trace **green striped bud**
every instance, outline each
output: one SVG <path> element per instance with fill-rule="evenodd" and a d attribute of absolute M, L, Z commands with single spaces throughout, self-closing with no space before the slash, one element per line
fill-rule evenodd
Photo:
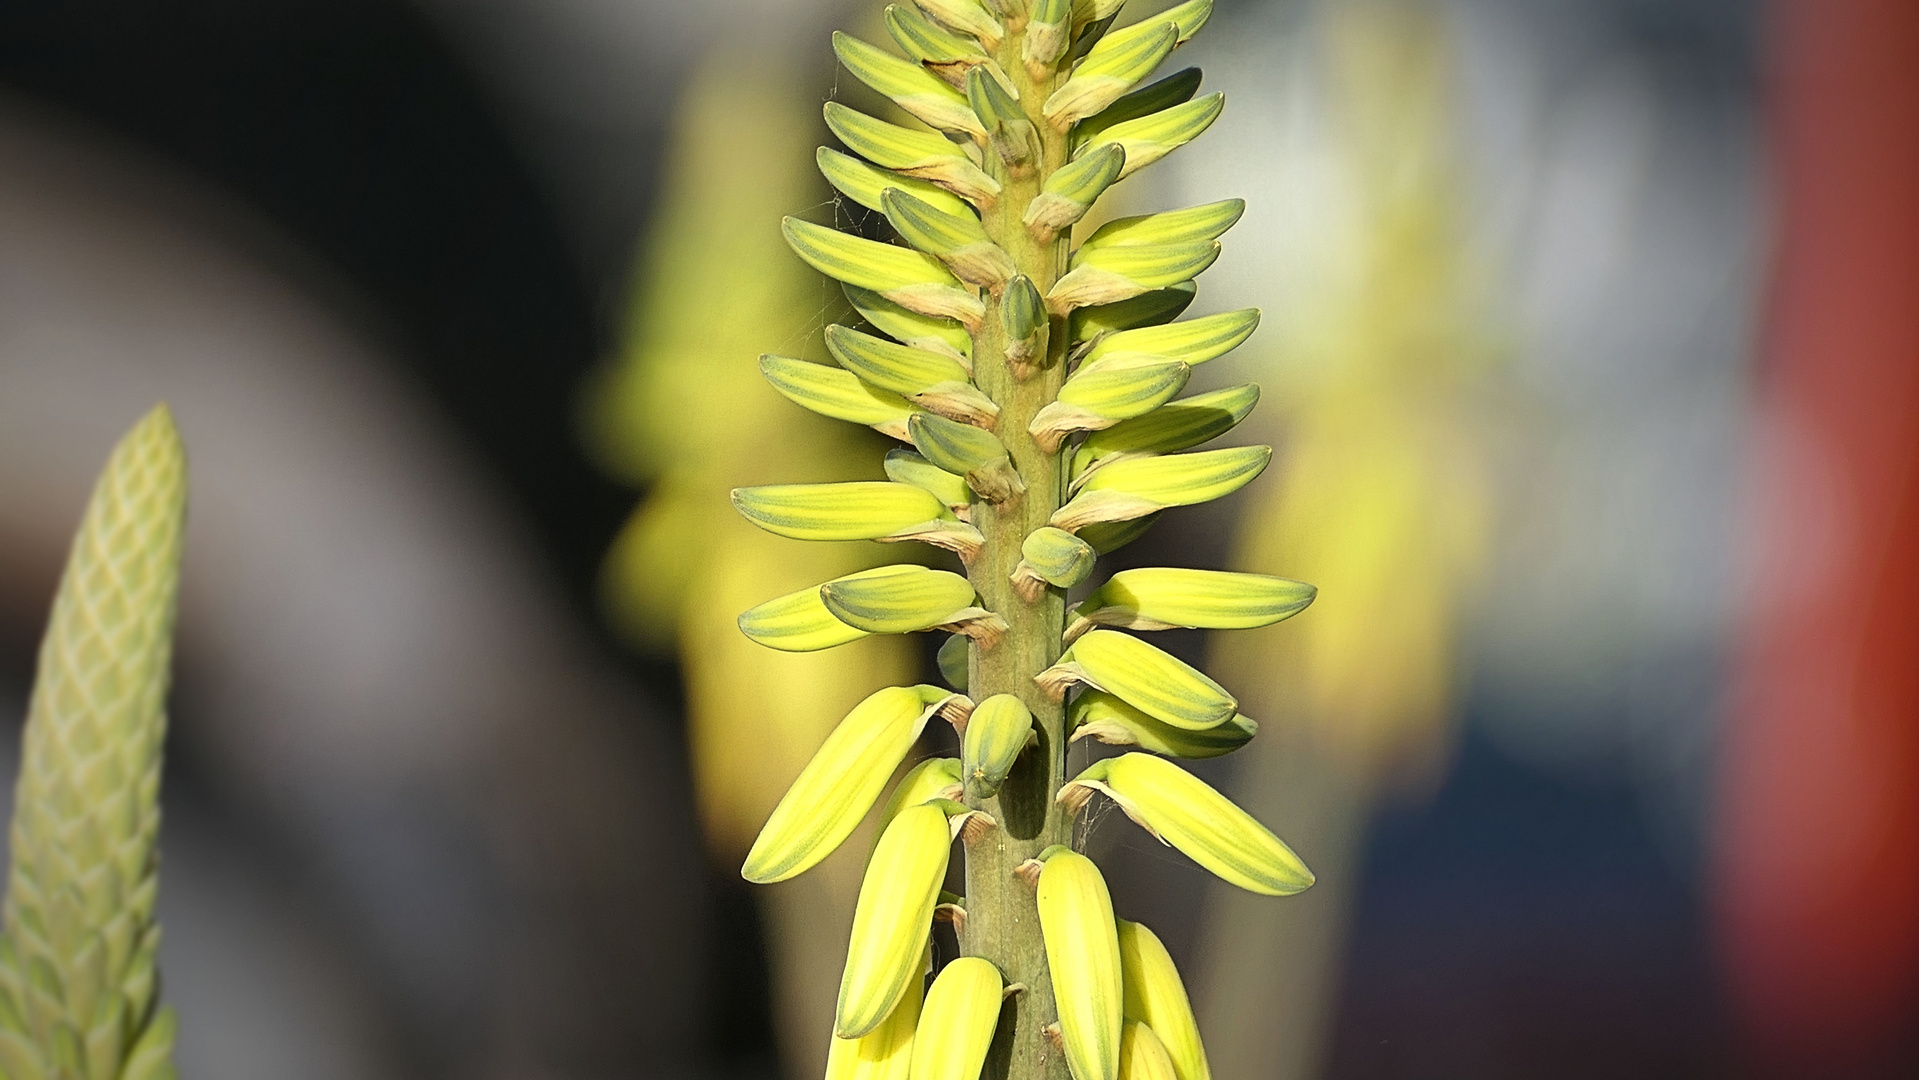
<path fill-rule="evenodd" d="M 846 369 L 879 389 L 899 394 L 923 408 L 954 419 L 976 423 L 991 423 L 998 415 L 998 407 L 972 384 L 968 367 L 946 354 L 902 345 L 836 324 L 825 328 L 825 344 L 830 354 Z"/>
<path fill-rule="evenodd" d="M 1008 284 L 1001 297 L 1001 321 L 1006 343 L 1005 348 L 1006 358 L 1016 377 L 1022 379 L 1029 378 L 1045 362 L 1050 325 L 1043 299 L 1029 278 L 1021 275 Z"/>
<path fill-rule="evenodd" d="M 1028 603 L 1035 601 L 1048 584 L 1063 588 L 1069 588 L 1084 581 L 1092 572 L 1097 554 L 1090 543 L 1078 536 L 1049 526 L 1034 530 L 1022 542 L 1022 559 L 1011 576 L 1014 583 Z"/>
<path fill-rule="evenodd" d="M 1090 523 L 1123 520 L 1175 506 L 1195 505 L 1228 495 L 1258 476 L 1270 461 L 1271 447 L 1255 446 L 1140 458 L 1121 458 L 1084 473 L 1078 482 L 1079 494 L 1052 516 L 1051 525 L 1075 532 Z M 909 419 L 909 429 L 919 416 Z"/>
<path fill-rule="evenodd" d="M 895 482 L 911 484 L 923 488 L 938 497 L 957 513 L 972 505 L 974 494 L 963 478 L 940 468 L 911 450 L 896 449 L 887 452 L 883 462 L 883 467 L 888 477 Z"/>
<path fill-rule="evenodd" d="M 870 325 L 903 344 L 946 354 L 959 361 L 971 371 L 972 336 L 955 321 L 948 318 L 929 316 L 905 309 L 874 292 L 849 285 L 843 285 L 843 290 L 849 302 Z"/>
<path fill-rule="evenodd" d="M 1216 93 L 1140 117 L 1114 124 L 1100 132 L 1097 138 L 1100 145 L 1110 143 L 1119 145 L 1126 152 L 1126 161 L 1120 175 L 1122 179 L 1154 163 L 1200 135 L 1216 120 L 1224 106 L 1224 95 Z"/>
<path fill-rule="evenodd" d="M 944 505 L 923 489 L 909 485 L 881 482 L 850 482 L 829 484 L 779 485 L 734 489 L 731 499 L 741 514 L 759 526 L 777 534 L 803 540 L 849 540 L 878 538 L 948 514 Z"/>
<path fill-rule="evenodd" d="M 881 433 L 903 441 L 907 439 L 907 420 L 919 408 L 900 396 L 871 386 L 846 370 L 802 360 L 765 354 L 760 361 L 761 373 L 781 395 L 808 410 L 832 418 L 870 426 Z"/>
<path fill-rule="evenodd" d="M 913 1049 L 911 1075 L 915 1080 L 978 1080 L 998 1022 L 1004 990 L 1002 975 L 992 963 L 979 957 L 960 957 L 948 963 L 934 980 L 926 997 Z"/>
<path fill-rule="evenodd" d="M 1186 989 L 1167 949 L 1150 929 L 1136 922 L 1118 920 L 1117 935 L 1121 954 L 1125 1017 L 1150 1027 L 1169 1059 L 1179 1080 L 1211 1080 L 1210 1070 Z"/>
<path fill-rule="evenodd" d="M 970 212 L 959 214 L 946 213 L 900 189 L 889 189 L 881 194 L 882 209 L 900 237 L 914 247 L 939 259 L 963 282 L 996 291 L 1019 272 L 1009 255 L 989 238 L 978 218 Z"/>
<path fill-rule="evenodd" d="M 1075 154 L 1088 145 L 1098 145 L 1104 132 L 1119 124 L 1169 109 L 1191 100 L 1201 84 L 1202 74 L 1198 68 L 1187 68 L 1126 94 L 1097 114 L 1077 123 L 1071 132 L 1069 144 Z"/>
<path fill-rule="evenodd" d="M 896 172 L 879 168 L 851 155 L 821 146 L 816 152 L 816 162 L 821 173 L 835 188 L 858 204 L 874 211 L 882 210 L 880 197 L 887 188 L 898 188 L 949 214 L 972 214 L 971 205 L 941 186 Z"/>
<path fill-rule="evenodd" d="M 1164 245 L 1117 246 L 1076 252 L 1069 270 L 1046 295 L 1049 308 L 1055 315 L 1064 315 L 1077 307 L 1113 303 L 1190 280 L 1215 262 L 1221 248 L 1216 240 Z"/>
<path fill-rule="evenodd" d="M 1217 239 L 1243 216 L 1245 202 L 1239 199 L 1230 199 L 1179 210 L 1116 219 L 1101 226 L 1080 245 L 1080 252 L 1097 251 L 1107 247 L 1141 245 L 1172 245 L 1203 242 Z"/>
<path fill-rule="evenodd" d="M 1012 175 L 1023 176 L 1031 173 L 1042 153 L 1038 132 L 1009 87 L 982 65 L 969 72 L 965 81 L 966 98 L 984 129 L 986 141 L 1007 166 Z"/>
<path fill-rule="evenodd" d="M 1096 630 L 1084 635 L 1062 654 L 1060 661 L 1035 677 L 1035 682 L 1054 700 L 1061 700 L 1068 686 L 1079 684 L 1106 691 L 1163 722 L 1182 728 L 1203 730 L 1224 722 L 1237 712 L 1237 702 L 1225 689 L 1198 670 L 1138 638 L 1114 631 Z"/>
<path fill-rule="evenodd" d="M 843 32 L 835 32 L 832 39 L 834 51 L 847 71 L 860 81 L 894 102 L 907 112 L 935 129 L 984 139 L 986 132 L 964 96 L 951 85 L 918 64 L 901 58 Z"/>
<path fill-rule="evenodd" d="M 1292 895 L 1312 885 L 1315 878 L 1295 853 L 1266 828 L 1211 787 L 1168 760 L 1139 752 L 1096 762 L 1062 789 L 1058 800 L 1076 814 L 1095 790 L 1108 795 L 1134 822 L 1227 882 L 1264 895 Z"/>
<path fill-rule="evenodd" d="M 1045 182 L 1041 194 L 1032 200 L 1023 217 L 1023 222 L 1037 238 L 1046 241 L 1084 217 L 1101 194 L 1124 173 L 1125 150 L 1118 143 L 1107 143 L 1077 158 L 1054 173 Z"/>
<path fill-rule="evenodd" d="M 960 575 L 909 564 L 888 567 L 832 581 L 820 587 L 821 598 L 828 610 L 847 625 L 872 633 L 904 633 L 940 629 L 968 635 L 988 647 L 997 642 L 1007 625 L 999 616 L 973 605 L 977 597 L 971 584 Z"/>
<path fill-rule="evenodd" d="M 1256 735 L 1258 724 L 1250 718 L 1237 714 L 1210 728 L 1186 729 L 1168 724 L 1107 693 L 1088 689 L 1076 697 L 1069 711 L 1072 742 L 1086 737 L 1110 745 L 1134 746 L 1150 752 L 1178 758 L 1201 759 L 1221 756 L 1241 748 Z"/>
<path fill-rule="evenodd" d="M 935 686 L 886 687 L 866 698 L 838 724 L 788 790 L 763 827 L 741 870 L 744 879 L 758 883 L 782 881 L 804 872 L 835 851 L 869 811 L 931 717 L 953 703 L 956 695 Z"/>
<path fill-rule="evenodd" d="M 1214 359 L 1235 348 L 1249 337 L 1260 321 L 1260 309 L 1250 308 L 1189 320 L 1108 333 L 1089 345 L 1080 358 L 1083 366 L 1131 360 L 1156 359 L 1175 359 L 1195 365 Z"/>
<path fill-rule="evenodd" d="M 1231 430 L 1249 413 L 1259 398 L 1258 386 L 1242 385 L 1170 402 L 1152 412 L 1095 433 L 1074 449 L 1071 474 L 1075 480 L 1096 464 L 1120 455 L 1166 454 L 1200 445 Z"/>
<path fill-rule="evenodd" d="M 1188 280 L 1165 289 L 1150 292 L 1122 301 L 1076 309 L 1069 318 L 1070 339 L 1077 343 L 1096 342 L 1105 335 L 1129 329 L 1159 325 L 1174 320 L 1188 308 L 1196 296 L 1196 285 Z"/>
<path fill-rule="evenodd" d="M 962 85 L 965 72 L 974 65 L 988 62 L 988 58 L 977 40 L 950 31 L 934 22 L 914 7 L 891 3 L 885 10 L 885 20 L 890 35 L 903 51 L 938 76 L 956 87 Z"/>
<path fill-rule="evenodd" d="M 936 134 L 912 130 L 881 121 L 835 102 L 827 102 L 823 111 L 830 130 L 852 151 L 875 164 L 940 185 L 978 206 L 991 204 L 1000 192 L 1000 185 L 969 159 L 961 148 Z"/>
<path fill-rule="evenodd" d="M 885 542 L 917 540 L 953 550 L 966 560 L 977 552 L 982 539 L 977 530 L 956 518 L 933 494 L 912 485 L 886 482 L 851 482 L 824 484 L 778 485 L 733 489 L 732 501 L 737 511 L 758 526 L 777 535 L 804 540 L 874 540 Z"/>
<path fill-rule="evenodd" d="M 1169 402 L 1186 384 L 1192 368 L 1184 362 L 1172 361 L 1114 361 L 1099 367 L 1083 367 L 1064 383 L 1055 401 L 1038 411 L 1028 428 L 1038 444 L 1049 453 L 1055 452 L 1066 436 L 1077 431 L 1094 431 L 1110 427 L 1121 421 L 1146 414 Z"/>
<path fill-rule="evenodd" d="M 1074 610 L 1065 634 L 1068 642 L 1098 625 L 1138 630 L 1156 630 L 1176 628 L 1241 629 L 1268 625 L 1296 614 L 1312 602 L 1317 590 L 1311 585 L 1272 576 L 1182 568 L 1137 568 L 1116 573 Z"/>
<path fill-rule="evenodd" d="M 964 476 L 968 484 L 983 498 L 991 502 L 1002 502 L 1024 491 L 1026 487 L 1011 463 L 1004 445 L 994 435 L 977 427 L 927 414 L 920 414 L 915 421 L 909 421 L 909 435 L 924 457 L 941 468 Z"/>
<path fill-rule="evenodd" d="M 1179 43 L 1178 27 L 1170 22 L 1156 21 L 1138 24 L 1117 33 L 1109 33 L 1092 48 L 1067 81 L 1046 100 L 1041 112 L 1056 129 L 1064 133 L 1075 122 L 1105 109 L 1158 67 Z"/>
<path fill-rule="evenodd" d="M 987 799 L 996 794 L 1019 756 L 1030 744 L 1033 737 L 1033 717 L 1027 707 L 1014 695 L 998 694 L 981 701 L 968 719 L 962 739 L 962 775 L 968 799 Z"/>
<path fill-rule="evenodd" d="M 994 49 L 1005 34 L 1004 26 L 977 0 L 913 0 L 916 6 L 928 16 L 958 33 L 970 35 L 976 38 L 989 50 Z"/>
<path fill-rule="evenodd" d="M 970 327 L 978 326 L 984 315 L 984 305 L 938 260 L 924 253 L 895 245 L 872 241 L 794 218 L 786 218 L 783 227 L 788 244 L 813 268 L 839 281 L 874 291 L 903 307 L 925 314 L 955 319 Z"/>
<path fill-rule="evenodd" d="M 1062 1047 L 1074 1080 L 1117 1080 L 1122 1030 L 1123 990 L 1116 924 L 1108 889 L 1097 867 L 1085 856 L 1060 847 L 1045 859 L 1037 883 L 1037 904 L 1059 1020 Z"/>

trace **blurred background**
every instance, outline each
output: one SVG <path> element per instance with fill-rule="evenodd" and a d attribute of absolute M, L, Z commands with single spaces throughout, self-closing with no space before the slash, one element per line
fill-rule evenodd
<path fill-rule="evenodd" d="M 864 842 L 789 884 L 749 890 L 736 867 L 766 813 L 844 709 L 881 684 L 930 675 L 932 641 L 893 639 L 795 659 L 748 646 L 731 619 L 751 603 L 879 561 L 880 548 L 775 542 L 730 515 L 732 483 L 876 477 L 882 439 L 803 415 L 756 379 L 758 352 L 813 356 L 841 301 L 779 243 L 780 213 L 873 229 L 812 171 L 822 100 L 870 104 L 829 62 L 834 25 L 880 40 L 879 4 L 850 0 L 15 0 L 0 6 L 0 719 L 9 756 L 65 543 L 112 439 L 157 398 L 171 401 L 192 454 L 193 502 L 165 797 L 164 974 L 182 1018 L 182 1075 L 227 1078 L 766 1078 L 818 1075 Z M 1223 0 L 1211 26 L 1178 56 L 1229 97 L 1213 132 L 1109 196 L 1117 213 L 1241 196 L 1249 203 L 1194 311 L 1262 306 L 1263 330 L 1195 387 L 1258 381 L 1265 403 L 1245 430 L 1280 451 L 1260 484 L 1222 503 L 1169 516 L 1118 560 L 1260 570 L 1318 584 L 1311 610 L 1263 632 L 1155 639 L 1213 671 L 1263 725 L 1248 750 L 1197 769 L 1271 824 L 1319 871 L 1317 888 L 1285 902 L 1230 892 L 1114 815 L 1095 833 L 1123 915 L 1153 924 L 1183 966 L 1220 1079 L 1919 1076 L 1919 5 L 1892 0 Z"/>

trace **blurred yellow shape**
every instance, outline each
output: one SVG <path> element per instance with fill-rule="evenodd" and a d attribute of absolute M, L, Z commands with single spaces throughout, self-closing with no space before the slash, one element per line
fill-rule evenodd
<path fill-rule="evenodd" d="M 1200 997 L 1202 1025 L 1219 1074 L 1298 1079 L 1317 1075 L 1367 821 L 1378 800 L 1394 790 L 1428 790 L 1439 781 L 1452 732 L 1460 619 L 1487 551 L 1490 511 L 1474 396 L 1497 354 L 1466 254 L 1449 95 L 1451 72 L 1445 24 L 1431 4 L 1366 0 L 1321 6 L 1314 42 L 1328 167 L 1339 199 L 1311 216 L 1313 234 L 1300 241 L 1315 269 L 1272 315 L 1260 382 L 1279 419 L 1278 451 L 1239 524 L 1233 568 L 1313 582 L 1320 591 L 1312 608 L 1283 625 L 1216 637 L 1212 668 L 1262 727 L 1244 752 L 1234 789 L 1249 812 L 1291 835 L 1324 883 L 1283 912 L 1216 888 Z"/>
<path fill-rule="evenodd" d="M 657 653 L 678 648 L 684 674 L 693 776 L 707 842 L 716 859 L 736 865 L 784 792 L 840 718 L 878 686 L 915 682 L 917 662 L 909 638 L 873 638 L 812 655 L 782 653 L 753 644 L 736 628 L 736 613 L 778 596 L 895 559 L 900 551 L 865 543 L 793 545 L 761 531 L 732 511 L 726 492 L 739 484 L 869 479 L 884 440 L 866 429 L 818 417 L 783 399 L 762 380 L 755 357 L 771 342 L 788 355 L 821 358 L 817 330 L 843 302 L 838 291 L 798 261 L 767 222 L 820 203 L 827 195 L 813 164 L 820 120 L 805 78 L 776 50 L 709 56 L 684 93 L 653 229 L 638 255 L 624 343 L 584 400 L 587 443 L 604 469 L 649 491 L 615 541 L 603 569 L 600 592 L 610 620 L 634 645 Z M 763 894 L 784 1050 L 794 1073 L 815 1074 L 825 1061 L 839 958 L 809 940 L 834 940 L 858 891 L 860 843 L 824 863 L 820 873 Z"/>

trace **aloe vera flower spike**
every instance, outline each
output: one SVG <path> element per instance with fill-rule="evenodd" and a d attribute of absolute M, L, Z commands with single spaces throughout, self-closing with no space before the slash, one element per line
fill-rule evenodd
<path fill-rule="evenodd" d="M 186 488 L 185 457 L 168 411 L 162 405 L 143 418 L 116 446 L 94 490 L 59 587 L 43 642 L 25 729 L 11 834 L 11 863 L 0 944 L 0 1074 L 11 1080 L 172 1080 L 173 1013 L 160 1003 L 156 957 L 160 762 Z"/>
<path fill-rule="evenodd" d="M 838 368 L 767 357 L 761 368 L 789 400 L 827 416 L 867 425 L 911 447 L 887 455 L 884 481 L 739 488 L 733 503 L 760 527 L 792 539 L 917 541 L 945 549 L 964 575 L 900 566 L 769 599 L 742 618 L 747 635 L 775 648 L 822 649 L 871 633 L 950 633 L 939 663 L 953 690 L 904 689 L 883 743 L 866 704 L 827 740 L 763 832 L 755 852 L 805 852 L 804 858 L 748 860 L 753 881 L 801 872 L 835 847 L 905 759 L 917 726 L 937 714 L 962 734 L 962 762 L 914 770 L 895 792 L 863 886 L 835 1025 L 839 1040 L 874 1039 L 895 1009 L 917 1009 L 931 918 L 953 921 L 968 964 L 990 963 L 1006 996 L 981 1073 L 997 1080 L 1119 1080 L 1122 1037 L 1180 1074 L 1178 1080 L 1207 1080 L 1195 1032 L 1150 1029 L 1170 1014 L 1132 1015 L 1123 986 L 1178 983 L 1169 961 L 1124 978 L 1119 923 L 1100 870 L 1079 852 L 1078 812 L 1093 798 L 1109 798 L 1150 833 L 1242 887 L 1283 896 L 1312 884 L 1306 865 L 1276 836 L 1166 758 L 1219 756 L 1245 744 L 1258 729 L 1226 688 L 1132 634 L 1175 626 L 1226 629 L 1270 625 L 1307 607 L 1313 588 L 1277 577 L 1140 569 L 1111 579 L 1069 614 L 1066 591 L 1094 578 L 1097 558 L 1136 537 L 1163 511 L 1227 496 L 1259 475 L 1270 448 L 1193 449 L 1237 425 L 1257 399 L 1256 387 L 1179 397 L 1193 365 L 1214 360 L 1247 338 L 1259 319 L 1252 309 L 1176 323 L 1243 206 L 1238 200 L 1114 220 L 1086 237 L 1075 230 L 1111 186 L 1200 135 L 1220 113 L 1220 96 L 1196 97 L 1200 75 L 1192 69 L 1155 81 L 1157 70 L 1209 20 L 1213 0 L 1190 0 L 1122 24 L 1121 0 L 918 0 L 886 9 L 897 53 L 838 34 L 833 48 L 845 70 L 928 126 L 902 127 L 829 102 L 825 118 L 847 151 L 820 154 L 821 172 L 849 198 L 884 213 L 898 241 L 885 244 L 788 218 L 783 231 L 802 260 L 843 284 L 866 325 L 826 331 Z M 982 998 L 959 1021 L 936 989 L 917 1023 L 938 1023 L 941 1040 L 992 1017 Z M 1100 761 L 1071 777 L 1066 754 L 1075 741 L 1129 745 L 1147 753 Z M 961 845 L 965 896 L 933 904 L 948 840 Z M 836 1053 L 826 1071 L 835 1080 L 857 1073 L 855 1054 Z"/>

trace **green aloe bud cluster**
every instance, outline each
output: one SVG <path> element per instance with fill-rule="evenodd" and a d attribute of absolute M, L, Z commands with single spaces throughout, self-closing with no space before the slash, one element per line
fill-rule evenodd
<path fill-rule="evenodd" d="M 161 406 L 142 419 L 118 444 L 95 488 L 62 578 L 41 650 L 26 726 L 11 834 L 11 864 L 0 944 L 0 1075 L 7 1080 L 164 1080 L 172 1077 L 173 1014 L 159 1003 L 156 957 L 160 934 L 154 915 L 157 884 L 161 748 L 186 490 L 184 453 L 168 412 Z"/>
<path fill-rule="evenodd" d="M 1151 78 L 1209 19 L 1213 0 L 1189 0 L 1120 27 L 1120 0 L 917 0 L 885 9 L 896 52 L 840 34 L 833 41 L 841 65 L 919 125 L 906 127 L 829 102 L 825 121 L 847 151 L 821 149 L 819 169 L 845 197 L 884 216 L 897 244 L 788 218 L 784 236 L 807 264 L 841 282 L 864 327 L 830 326 L 825 343 L 837 366 L 767 355 L 760 368 L 779 393 L 813 412 L 873 428 L 907 445 L 885 455 L 885 480 L 753 487 L 733 491 L 734 507 L 764 530 L 799 540 L 918 542 L 946 550 L 958 567 L 884 566 L 771 599 L 740 616 L 742 631 L 767 647 L 803 653 L 882 634 L 945 631 L 939 666 L 949 685 L 882 689 L 857 706 L 822 745 L 765 825 L 742 871 L 747 880 L 773 883 L 806 871 L 835 850 L 877 803 L 928 723 L 943 718 L 960 733 L 960 756 L 919 763 L 885 799 L 853 921 L 827 1072 L 833 1080 L 1016 1078 L 1210 1080 L 1205 1056 L 1178 972 L 1151 930 L 1116 918 L 1101 871 L 1077 849 L 1079 813 L 1097 795 L 1223 879 L 1260 894 L 1289 895 L 1310 886 L 1313 876 L 1283 841 L 1167 757 L 1218 757 L 1248 743 L 1257 729 L 1225 687 L 1128 631 L 1259 628 L 1294 615 L 1313 600 L 1311 586 L 1259 575 L 1149 568 L 1116 573 L 1069 608 L 1067 592 L 1091 580 L 1098 557 L 1138 537 L 1163 511 L 1231 495 L 1267 467 L 1270 447 L 1195 448 L 1233 429 L 1258 400 L 1251 385 L 1180 398 L 1193 369 L 1246 341 L 1259 320 L 1253 309 L 1178 321 L 1244 205 L 1237 200 L 1108 221 L 1075 243 L 1074 231 L 1109 187 L 1195 138 L 1221 113 L 1221 95 L 1200 96 L 1197 70 Z M 1068 750 L 1080 739 L 1138 748 L 1068 776 Z M 933 972 L 932 925 L 952 922 L 963 954 Z M 955 840 L 964 854 L 965 895 L 943 892 Z"/>

